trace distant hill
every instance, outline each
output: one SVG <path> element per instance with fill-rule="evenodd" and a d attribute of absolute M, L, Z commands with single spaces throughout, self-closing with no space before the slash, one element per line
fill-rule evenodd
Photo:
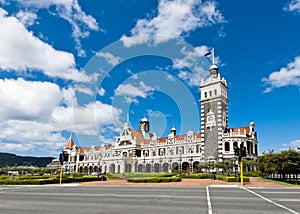
<path fill-rule="evenodd" d="M 0 151 L 0 167 L 11 166 L 31 166 L 44 167 L 51 162 L 51 161 L 56 158 L 50 157 L 40 157 L 22 156 L 18 156 L 14 154 L 6 153 L 1 153 Z"/>

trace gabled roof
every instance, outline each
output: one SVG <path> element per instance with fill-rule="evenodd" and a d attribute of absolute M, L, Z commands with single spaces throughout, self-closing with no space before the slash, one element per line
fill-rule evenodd
<path fill-rule="evenodd" d="M 74 144 L 72 137 L 73 136 L 70 136 L 65 146 L 65 149 L 69 149 L 73 148 Z"/>
<path fill-rule="evenodd" d="M 136 138 L 136 143 L 137 145 L 141 145 L 142 143 L 147 144 L 151 143 L 150 142 L 150 140 L 145 139 L 142 132 L 138 130 L 133 130 L 132 128 L 131 132 L 132 138 Z M 150 137 L 152 137 L 152 134 L 150 134 Z"/>
<path fill-rule="evenodd" d="M 86 152 L 90 150 L 90 148 L 83 147 L 77 146 L 76 145 L 76 149 L 79 153 L 83 153 Z"/>

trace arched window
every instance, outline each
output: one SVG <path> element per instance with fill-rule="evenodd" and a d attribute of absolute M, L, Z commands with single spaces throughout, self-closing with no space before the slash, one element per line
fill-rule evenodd
<path fill-rule="evenodd" d="M 204 95 L 205 98 L 207 98 L 207 92 L 205 92 Z"/>
<path fill-rule="evenodd" d="M 225 142 L 225 151 L 228 151 L 226 152 L 230 151 L 230 146 L 229 142 Z"/>
<path fill-rule="evenodd" d="M 238 147 L 238 143 L 236 141 L 233 143 L 233 147 L 236 148 Z"/>
<path fill-rule="evenodd" d="M 212 91 L 209 91 L 209 95 L 211 98 L 212 94 Z"/>
<path fill-rule="evenodd" d="M 214 95 L 217 95 L 217 89 L 214 90 Z"/>

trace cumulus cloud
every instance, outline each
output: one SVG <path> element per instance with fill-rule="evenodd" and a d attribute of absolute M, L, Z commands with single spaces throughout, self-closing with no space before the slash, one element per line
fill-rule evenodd
<path fill-rule="evenodd" d="M 203 66 L 197 64 L 197 60 L 204 56 L 208 51 L 210 49 L 206 46 L 199 46 L 192 49 L 194 50 L 189 51 L 184 48 L 182 48 L 181 52 L 183 53 L 184 57 L 176 59 L 173 60 L 173 68 L 179 70 L 179 72 L 177 76 L 184 81 L 191 87 L 195 86 L 199 86 L 199 82 L 200 82 L 208 77 L 208 73 L 207 70 L 204 70 Z M 188 68 L 192 70 L 185 69 Z"/>
<path fill-rule="evenodd" d="M 272 72 L 267 78 L 262 78 L 262 82 L 267 86 L 264 92 L 267 93 L 271 91 L 275 88 L 279 88 L 281 87 L 293 85 L 294 86 L 300 87 L 300 56 L 299 56 L 294 59 L 294 61 L 290 63 L 285 67 L 280 68 L 279 71 Z"/>
<path fill-rule="evenodd" d="M 96 56 L 104 58 L 106 62 L 112 65 L 113 66 L 115 66 L 119 64 L 121 60 L 121 58 L 117 56 L 115 56 L 108 52 L 98 52 L 96 55 Z"/>
<path fill-rule="evenodd" d="M 284 10 L 290 12 L 294 12 L 298 14 L 300 14 L 300 0 L 293 0 L 289 2 L 289 4 L 284 7 Z"/>
<path fill-rule="evenodd" d="M 34 24 L 36 19 L 37 19 L 37 15 L 35 13 L 26 11 L 19 11 L 16 15 L 16 16 L 20 22 L 24 24 L 26 26 L 30 26 Z"/>
<path fill-rule="evenodd" d="M 62 135 L 63 131 L 74 132 L 74 125 L 78 134 L 97 136 L 99 135 L 99 131 L 114 125 L 114 121 L 120 121 L 121 110 L 99 101 L 91 102 L 83 106 L 77 105 L 75 94 L 75 89 L 71 88 L 67 89 L 62 89 L 56 84 L 47 82 L 29 81 L 20 78 L 18 79 L 6 79 L 0 80 L 0 138 L 0 145 L 3 151 L 23 152 L 28 151 L 43 152 L 57 154 L 56 149 L 61 148 L 66 143 L 66 139 Z M 73 119 L 76 115 L 76 120 Z"/>
<path fill-rule="evenodd" d="M 76 44 L 76 48 L 79 56 L 85 56 L 85 51 L 82 49 L 80 40 L 89 36 L 90 31 L 98 31 L 99 27 L 97 22 L 95 18 L 90 15 L 87 15 L 81 8 L 77 0 L 66 0 L 62 1 L 54 0 L 27 0 L 25 1 L 21 0 L 17 0 L 20 5 L 24 7 L 28 10 L 33 9 L 43 9 L 47 8 L 48 9 L 53 6 L 55 9 L 55 14 L 69 22 L 72 27 L 72 36 Z"/>
<path fill-rule="evenodd" d="M 43 42 L 26 29 L 24 25 L 16 18 L 11 16 L 7 16 L 7 12 L 0 8 L 0 49 L 5 51 L 0 51 L 0 69 L 8 71 L 22 71 L 31 70 L 40 71 L 50 77 L 56 77 L 71 80 L 78 81 L 79 79 L 83 81 L 88 81 L 89 79 L 83 72 L 79 72 L 75 67 L 75 60 L 72 54 L 62 51 L 57 51 L 51 46 Z"/>
<path fill-rule="evenodd" d="M 178 0 L 174 1 L 164 0 L 160 0 L 158 6 L 157 16 L 151 19 L 147 18 L 138 20 L 135 26 L 131 31 L 131 36 L 122 35 L 121 39 L 125 46 L 129 47 L 138 44 L 145 43 L 153 40 L 156 44 L 167 41 L 171 38 L 176 38 L 197 28 L 224 22 L 225 20 L 222 14 L 217 8 L 216 2 L 212 1 L 201 2 L 200 0 Z M 156 35 L 163 35 L 169 37 L 162 37 Z M 139 35 L 145 35 L 142 37 Z"/>
<path fill-rule="evenodd" d="M 106 92 L 104 88 L 100 88 L 97 92 L 98 95 L 103 96 L 104 96 Z"/>
<path fill-rule="evenodd" d="M 16 120 L 45 120 L 50 114 L 53 108 L 59 104 L 62 98 L 61 92 L 58 86 L 55 84 L 47 82 L 36 82 L 26 81 L 20 78 L 16 80 L 10 79 L 0 79 L 0 119 L 3 120 L 13 119 Z"/>
<path fill-rule="evenodd" d="M 138 82 L 140 83 L 136 86 L 133 85 L 128 83 L 129 84 L 123 84 L 119 85 L 117 89 L 115 91 L 115 95 L 118 96 L 124 96 L 126 102 L 128 103 L 135 102 L 133 103 L 138 103 L 136 97 L 146 98 L 148 96 L 153 92 L 154 88 L 150 87 L 152 86 L 148 86 L 143 82 Z"/>
<path fill-rule="evenodd" d="M 41 153 L 46 153 L 52 155 L 57 155 L 57 149 L 62 148 L 65 143 L 66 143 L 66 139 L 59 133 L 54 130 L 58 130 L 49 124 L 33 121 L 11 120 L 1 121 L 0 124 L 1 133 L 0 136 L 0 144 L 2 151 L 13 152 L 20 152 L 33 151 Z"/>

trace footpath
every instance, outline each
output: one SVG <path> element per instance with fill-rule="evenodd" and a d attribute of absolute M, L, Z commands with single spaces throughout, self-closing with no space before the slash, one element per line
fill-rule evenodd
<path fill-rule="evenodd" d="M 127 182 L 127 180 L 119 180 L 103 181 L 99 181 L 80 183 L 80 185 L 91 186 L 98 186 L 103 185 L 112 186 L 110 185 L 117 186 L 199 186 L 220 185 L 233 185 L 240 186 L 240 183 L 236 182 L 227 182 L 219 180 L 203 179 L 182 179 L 182 181 L 181 182 L 159 183 L 137 183 Z M 285 185 L 282 185 L 277 183 L 265 181 L 255 178 L 250 178 L 250 182 L 243 183 L 245 187 L 285 187 Z"/>

